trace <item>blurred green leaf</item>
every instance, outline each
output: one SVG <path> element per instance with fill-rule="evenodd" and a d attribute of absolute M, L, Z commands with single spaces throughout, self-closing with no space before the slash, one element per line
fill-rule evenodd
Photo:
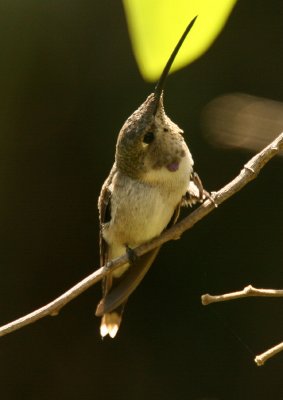
<path fill-rule="evenodd" d="M 227 20 L 237 0 L 219 0 L 215 1 L 209 0 L 123 0 L 130 35 L 135 56 L 141 73 L 146 80 L 153 81 L 157 80 L 169 56 L 189 22 L 198 14 L 197 20 L 184 45 L 177 57 L 172 67 L 171 72 L 187 65 L 203 54 L 213 42 L 221 31 Z"/>

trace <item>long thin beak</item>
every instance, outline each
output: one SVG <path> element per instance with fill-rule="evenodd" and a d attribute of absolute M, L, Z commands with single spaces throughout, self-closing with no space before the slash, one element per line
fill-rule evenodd
<path fill-rule="evenodd" d="M 182 35 L 173 51 L 170 56 L 161 75 L 157 84 L 154 91 L 155 104 L 155 108 L 153 114 L 155 115 L 156 113 L 158 108 L 161 95 L 164 89 L 165 83 L 170 70 L 173 63 L 186 37 L 190 31 L 194 24 L 197 18 L 197 16 L 195 16 L 191 22 L 189 24 Z"/>

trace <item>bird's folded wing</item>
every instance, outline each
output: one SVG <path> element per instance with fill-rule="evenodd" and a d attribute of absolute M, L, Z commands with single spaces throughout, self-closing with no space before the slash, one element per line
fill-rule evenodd
<path fill-rule="evenodd" d="M 119 283 L 107 293 L 105 297 L 101 300 L 97 307 L 96 312 L 96 316 L 101 316 L 106 313 L 108 313 L 115 309 L 125 301 L 137 287 L 142 280 L 149 269 L 158 253 L 160 246 L 143 255 L 137 258 L 134 263 L 123 276 Z"/>

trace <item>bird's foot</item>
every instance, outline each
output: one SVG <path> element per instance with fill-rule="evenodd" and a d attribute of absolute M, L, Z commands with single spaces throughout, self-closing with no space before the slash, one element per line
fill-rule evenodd
<path fill-rule="evenodd" d="M 133 265 L 136 263 L 138 257 L 136 253 L 132 248 L 127 245 L 126 246 L 126 252 L 128 256 L 130 264 Z"/>

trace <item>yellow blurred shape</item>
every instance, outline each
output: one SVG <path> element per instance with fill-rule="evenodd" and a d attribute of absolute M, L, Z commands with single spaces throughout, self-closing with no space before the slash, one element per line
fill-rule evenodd
<path fill-rule="evenodd" d="M 224 26 L 237 0 L 219 0 L 215 1 L 211 0 L 123 0 L 130 35 L 135 56 L 141 73 L 146 80 L 152 81 L 156 81 L 159 77 L 171 53 L 189 22 L 198 14 L 198 18 L 193 28 L 176 58 L 171 71 L 179 69 L 190 63 L 203 54 L 213 42 Z"/>

